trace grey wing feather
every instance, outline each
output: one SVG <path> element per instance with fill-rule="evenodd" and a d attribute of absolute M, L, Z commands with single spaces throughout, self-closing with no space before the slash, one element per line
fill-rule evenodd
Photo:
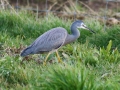
<path fill-rule="evenodd" d="M 34 43 L 33 47 L 36 47 L 36 50 L 34 51 L 51 51 L 51 50 L 59 48 L 64 42 L 66 38 L 67 34 L 67 31 L 63 28 L 62 28 L 58 27 L 60 28 L 55 28 L 47 32 L 41 36 L 37 38 L 35 42 Z"/>
<path fill-rule="evenodd" d="M 48 31 L 42 35 L 37 38 L 33 43 L 34 44 L 31 44 L 27 49 L 26 47 L 26 51 L 29 51 L 29 54 L 37 54 L 38 53 L 51 51 L 58 48 L 63 45 L 67 36 L 67 32 L 64 28 L 58 27 L 59 28 L 54 28 Z M 22 55 L 20 56 L 26 56 L 24 55 L 20 54 Z"/>

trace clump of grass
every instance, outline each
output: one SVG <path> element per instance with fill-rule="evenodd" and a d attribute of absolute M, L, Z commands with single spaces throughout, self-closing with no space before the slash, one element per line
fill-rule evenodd
<path fill-rule="evenodd" d="M 8 87 L 11 85 L 16 84 L 14 83 L 19 82 L 21 84 L 27 84 L 27 78 L 24 74 L 26 73 L 22 70 L 24 68 L 19 66 L 21 65 L 18 65 L 18 61 L 19 62 L 18 60 L 17 62 L 18 58 L 5 55 L 5 57 L 3 58 L 1 58 L 0 63 L 0 67 L 1 65 L 0 70 L 1 76 L 3 79 L 3 83 L 5 81 L 9 83 L 10 85 Z M 17 66 L 19 67 L 16 67 Z"/>
<path fill-rule="evenodd" d="M 108 45 L 107 45 L 106 49 L 104 48 L 100 48 L 100 54 L 101 58 L 105 59 L 103 60 L 108 60 L 110 62 L 114 62 L 115 63 L 119 62 L 120 58 L 120 54 L 117 48 L 116 49 L 111 51 L 112 45 L 112 41 L 110 40 Z"/>
<path fill-rule="evenodd" d="M 68 21 L 68 23 L 65 22 L 57 17 L 53 16 L 54 15 L 49 15 L 48 20 L 46 18 L 38 20 L 35 21 L 35 20 L 34 16 L 27 14 L 23 12 L 13 13 L 15 12 L 4 11 L 6 12 L 1 11 L 0 14 L 1 14 L 0 19 L 0 23 L 1 27 L 0 27 L 1 29 L 0 30 L 1 32 L 5 32 L 9 35 L 13 37 L 17 37 L 18 35 L 22 38 L 24 39 L 28 38 L 32 37 L 30 38 L 35 38 L 37 37 L 46 31 L 52 29 L 50 28 L 58 27 L 60 26 L 68 29 L 70 27 L 68 27 L 70 23 L 70 21 Z"/>
<path fill-rule="evenodd" d="M 104 31 L 102 30 L 101 32 L 97 33 L 91 37 L 89 37 L 87 38 L 91 44 L 93 44 L 97 46 L 98 47 L 106 47 L 109 41 L 112 40 L 113 43 L 112 48 L 113 49 L 115 49 L 117 47 L 119 51 L 120 49 L 120 42 L 119 44 L 120 38 L 119 39 L 120 35 L 120 30 L 119 32 L 120 27 L 117 25 L 116 25 L 108 28 L 106 29 L 108 30 Z"/>
<path fill-rule="evenodd" d="M 59 51 L 63 51 L 60 53 L 63 53 L 63 55 L 67 61 L 68 62 L 74 61 L 72 62 L 77 61 L 82 62 L 87 65 L 88 64 L 95 66 L 98 64 L 99 64 L 99 59 L 98 61 L 99 55 L 99 51 L 95 48 L 90 48 L 92 47 L 87 44 L 89 43 L 83 44 L 81 44 L 78 42 L 71 45 L 72 44 L 70 44 L 65 47 L 64 47 Z M 66 50 L 65 54 L 64 51 L 64 50 Z"/>
<path fill-rule="evenodd" d="M 46 89 L 45 90 L 49 89 L 53 90 L 57 89 L 58 90 L 73 90 L 73 89 L 77 90 L 81 89 L 79 90 L 96 90 L 96 85 L 94 79 L 96 78 L 94 77 L 89 73 L 88 72 L 86 69 L 79 66 L 66 65 L 64 66 L 59 65 L 57 68 L 51 67 L 55 69 L 50 70 L 52 69 L 50 69 L 46 72 L 43 74 L 43 78 L 41 78 L 42 82 L 41 80 L 42 83 L 41 84 L 42 86 L 40 87 L 45 88 L 42 90 Z"/>

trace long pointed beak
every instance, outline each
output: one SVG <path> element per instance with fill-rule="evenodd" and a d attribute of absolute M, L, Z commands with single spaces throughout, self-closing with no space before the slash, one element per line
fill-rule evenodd
<path fill-rule="evenodd" d="M 96 33 L 94 31 L 89 28 L 85 26 L 83 27 L 88 30 L 89 30 L 93 33 Z"/>

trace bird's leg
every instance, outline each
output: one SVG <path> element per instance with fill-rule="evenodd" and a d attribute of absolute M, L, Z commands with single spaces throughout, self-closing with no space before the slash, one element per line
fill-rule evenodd
<path fill-rule="evenodd" d="M 51 53 L 49 52 L 46 57 L 43 63 L 43 65 L 46 65 L 46 62 L 48 58 Z"/>
<path fill-rule="evenodd" d="M 56 53 L 58 61 L 58 62 L 62 62 L 62 61 L 59 55 L 57 50 L 56 49 Z"/>

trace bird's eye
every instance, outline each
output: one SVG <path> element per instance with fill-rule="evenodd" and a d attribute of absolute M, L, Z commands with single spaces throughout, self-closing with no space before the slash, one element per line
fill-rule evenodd
<path fill-rule="evenodd" d="M 86 27 L 86 25 L 82 24 L 83 27 Z"/>

